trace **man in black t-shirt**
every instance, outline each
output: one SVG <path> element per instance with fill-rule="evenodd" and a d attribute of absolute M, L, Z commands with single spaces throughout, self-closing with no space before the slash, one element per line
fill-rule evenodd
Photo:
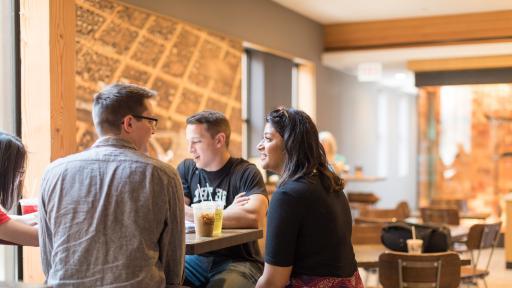
<path fill-rule="evenodd" d="M 231 157 L 228 149 L 230 134 L 230 126 L 226 118 L 222 113 L 211 111 L 203 111 L 191 116 L 187 120 L 186 135 L 192 159 L 187 159 L 181 162 L 178 167 L 185 194 L 185 216 L 187 220 L 193 222 L 193 213 L 190 204 L 206 201 L 224 201 L 223 228 L 261 228 L 268 206 L 268 197 L 262 177 L 256 166 L 243 159 Z M 200 255 L 186 256 L 185 263 L 185 284 L 194 287 L 254 287 L 262 272 L 263 264 L 257 241 L 247 243 Z"/>

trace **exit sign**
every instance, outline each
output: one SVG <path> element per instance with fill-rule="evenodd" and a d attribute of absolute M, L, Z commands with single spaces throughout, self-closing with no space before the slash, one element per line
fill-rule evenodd
<path fill-rule="evenodd" d="M 382 73 L 382 64 L 377 62 L 370 62 L 366 63 L 362 63 L 358 65 L 357 73 L 358 79 L 359 81 L 364 82 L 378 81 L 381 79 Z"/>

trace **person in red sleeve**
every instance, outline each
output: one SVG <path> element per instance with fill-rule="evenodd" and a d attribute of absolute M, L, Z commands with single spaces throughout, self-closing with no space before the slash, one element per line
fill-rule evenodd
<path fill-rule="evenodd" d="M 27 153 L 21 141 L 18 137 L 0 131 L 0 206 L 0 239 L 15 244 L 31 246 L 38 246 L 38 231 L 36 227 L 22 223 L 32 217 L 32 215 L 16 216 L 11 217 L 4 212 L 10 210 L 19 198 L 23 185 L 23 180 L 26 158 Z"/>

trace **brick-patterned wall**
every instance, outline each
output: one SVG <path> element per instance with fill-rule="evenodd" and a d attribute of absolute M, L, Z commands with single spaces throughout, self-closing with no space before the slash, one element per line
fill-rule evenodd
<path fill-rule="evenodd" d="M 439 87 L 426 87 L 421 89 L 418 111 L 420 122 L 419 132 L 420 186 L 420 203 L 428 203 L 428 198 L 432 197 L 445 198 L 464 198 L 469 200 L 468 205 L 471 210 L 485 211 L 500 215 L 503 208 L 502 197 L 505 193 L 512 192 L 512 157 L 498 158 L 498 156 L 506 152 L 512 152 L 512 85 L 506 84 L 497 85 L 477 85 L 469 86 L 472 94 L 471 131 L 471 150 L 467 153 L 462 149 L 451 165 L 447 168 L 440 159 L 437 149 L 440 130 L 439 113 Z M 429 158 L 434 160 L 434 178 L 428 180 L 433 182 L 433 194 L 429 195 L 427 182 L 426 163 Z M 437 134 L 433 140 L 428 138 L 428 110 L 434 117 L 435 127 L 429 128 Z M 457 173 L 451 179 L 444 179 L 443 172 L 448 169 L 452 169 Z M 430 150 L 423 147 L 435 147 Z"/>
<path fill-rule="evenodd" d="M 91 111 L 93 95 L 105 85 L 117 82 L 133 83 L 147 87 L 158 92 L 154 105 L 156 114 L 160 118 L 158 132 L 152 137 L 150 150 L 151 154 L 175 165 L 188 156 L 184 132 L 186 117 L 196 112 L 207 109 L 223 112 L 229 118 L 232 128 L 230 148 L 233 155 L 241 156 L 241 56 L 243 51 L 241 42 L 222 36 L 168 17 L 157 15 L 110 0 L 76 0 L 77 26 L 76 46 L 77 140 L 79 151 L 89 147 L 97 138 L 92 122 Z"/>

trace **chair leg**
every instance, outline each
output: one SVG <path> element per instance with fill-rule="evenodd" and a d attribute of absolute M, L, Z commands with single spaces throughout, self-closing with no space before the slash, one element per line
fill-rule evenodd
<path fill-rule="evenodd" d="M 364 287 L 369 287 L 368 285 L 370 276 L 372 275 L 376 275 L 376 280 L 377 286 L 375 287 L 380 287 L 380 284 L 378 274 L 378 269 L 370 268 L 368 269 L 364 269 L 366 276 L 365 274 L 364 281 Z"/>
<path fill-rule="evenodd" d="M 367 287 L 368 287 L 368 281 L 370 273 L 370 269 L 364 269 L 365 273 L 364 286 Z"/>

